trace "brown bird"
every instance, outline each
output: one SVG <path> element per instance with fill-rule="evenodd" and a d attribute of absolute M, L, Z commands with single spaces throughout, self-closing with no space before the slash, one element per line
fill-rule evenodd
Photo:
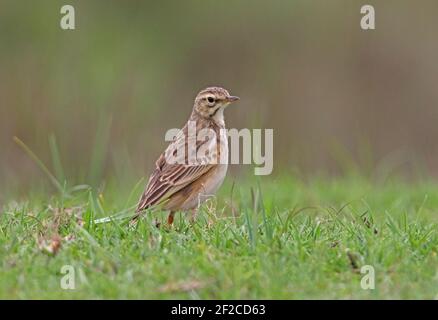
<path fill-rule="evenodd" d="M 219 87 L 210 87 L 199 92 L 195 99 L 193 109 L 189 120 L 158 159 L 155 164 L 155 169 L 151 176 L 137 207 L 135 219 L 146 209 L 157 206 L 170 212 L 168 218 L 168 224 L 172 225 L 175 211 L 191 211 L 193 220 L 196 216 L 197 210 L 202 202 L 215 193 L 222 183 L 226 175 L 228 164 L 228 143 L 224 119 L 224 110 L 231 103 L 240 99 L 235 96 L 231 96 L 227 90 Z M 206 133 L 200 138 L 200 132 Z M 195 135 L 191 134 L 195 130 Z"/>

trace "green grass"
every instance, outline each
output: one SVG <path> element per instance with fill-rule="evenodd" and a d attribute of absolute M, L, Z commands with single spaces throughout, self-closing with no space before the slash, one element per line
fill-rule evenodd
<path fill-rule="evenodd" d="M 0 214 L 0 298 L 151 298 L 218 299 L 271 298 L 286 299 L 305 298 L 414 299 L 421 298 L 432 299 L 438 297 L 438 247 L 437 226 L 438 204 L 438 184 L 427 182 L 412 183 L 399 181 L 376 183 L 357 177 L 332 179 L 324 178 L 307 181 L 284 177 L 280 179 L 262 178 L 259 185 L 237 180 L 233 188 L 230 184 L 223 186 L 217 200 L 203 206 L 196 223 L 192 225 L 181 214 L 177 215 L 173 229 L 154 227 L 154 219 L 165 221 L 165 213 L 148 214 L 132 229 L 124 220 L 94 225 L 93 219 L 123 211 L 134 204 L 142 185 L 131 191 L 116 185 L 108 187 L 98 197 L 89 187 L 63 193 L 59 196 L 33 195 L 26 200 L 6 204 Z M 64 290 L 60 288 L 61 267 L 70 264 L 75 270 L 76 290 Z M 359 269 L 364 265 L 372 265 L 375 269 L 375 290 L 362 290 L 360 284 L 362 276 Z M 62 238 L 60 249 L 54 254 L 44 249 L 57 234 Z"/>

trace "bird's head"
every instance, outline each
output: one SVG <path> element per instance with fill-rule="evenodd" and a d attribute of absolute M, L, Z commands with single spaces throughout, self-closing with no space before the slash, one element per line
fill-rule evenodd
<path fill-rule="evenodd" d="M 223 122 L 223 112 L 226 107 L 231 103 L 239 100 L 239 97 L 231 96 L 227 90 L 223 88 L 219 87 L 209 87 L 199 92 L 195 99 L 194 108 L 194 112 L 203 117 L 209 119 L 219 122 Z"/>

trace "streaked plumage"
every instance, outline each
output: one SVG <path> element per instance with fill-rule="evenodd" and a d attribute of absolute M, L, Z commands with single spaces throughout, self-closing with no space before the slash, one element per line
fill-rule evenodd
<path fill-rule="evenodd" d="M 189 120 L 172 142 L 158 159 L 155 164 L 155 169 L 151 176 L 144 192 L 140 199 L 136 212 L 139 214 L 150 207 L 159 206 L 165 210 L 170 210 L 168 222 L 172 224 L 174 211 L 184 211 L 196 209 L 209 196 L 214 194 L 223 182 L 227 169 L 227 163 L 219 163 L 221 158 L 228 159 L 228 147 L 223 112 L 227 105 L 239 99 L 230 95 L 227 90 L 219 87 L 210 87 L 201 91 L 196 97 L 192 113 Z M 196 136 L 189 135 L 189 123 L 196 125 L 196 132 L 206 128 L 214 130 L 216 142 L 209 139 L 197 141 Z M 190 142 L 195 148 L 196 152 L 207 150 L 207 155 L 197 158 L 194 162 L 190 161 L 188 149 Z M 184 160 L 176 156 L 177 163 L 169 163 L 169 155 L 173 155 L 180 147 L 187 151 L 183 154 Z"/>

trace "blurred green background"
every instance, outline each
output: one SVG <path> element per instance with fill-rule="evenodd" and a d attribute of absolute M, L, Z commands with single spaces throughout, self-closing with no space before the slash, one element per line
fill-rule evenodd
<path fill-rule="evenodd" d="M 0 0 L 0 200 L 9 194 L 26 193 L 32 187 L 47 188 L 47 181 L 37 166 L 13 141 L 14 136 L 20 137 L 58 176 L 63 175 L 72 183 L 99 184 L 110 177 L 121 183 L 132 183 L 149 173 L 156 158 L 165 147 L 164 134 L 168 128 L 182 127 L 190 113 L 194 97 L 199 90 L 210 85 L 221 85 L 242 98 L 240 103 L 227 110 L 227 126 L 238 128 L 274 128 L 274 175 L 292 172 L 304 175 L 319 173 L 340 174 L 355 167 L 372 176 L 393 173 L 438 176 L 438 121 L 437 58 L 438 2 L 434 0 L 336 1 L 317 0 L 261 1 L 247 0 L 231 1 L 48 1 Z M 360 30 L 360 6 L 371 3 L 376 8 L 376 31 Z M 74 5 L 76 12 L 76 31 L 65 31 L 60 28 L 60 7 L 65 4 Z M 63 169 L 53 161 L 50 140 L 54 144 L 58 146 Z M 233 166 L 231 174 L 252 170 L 249 166 Z"/>

